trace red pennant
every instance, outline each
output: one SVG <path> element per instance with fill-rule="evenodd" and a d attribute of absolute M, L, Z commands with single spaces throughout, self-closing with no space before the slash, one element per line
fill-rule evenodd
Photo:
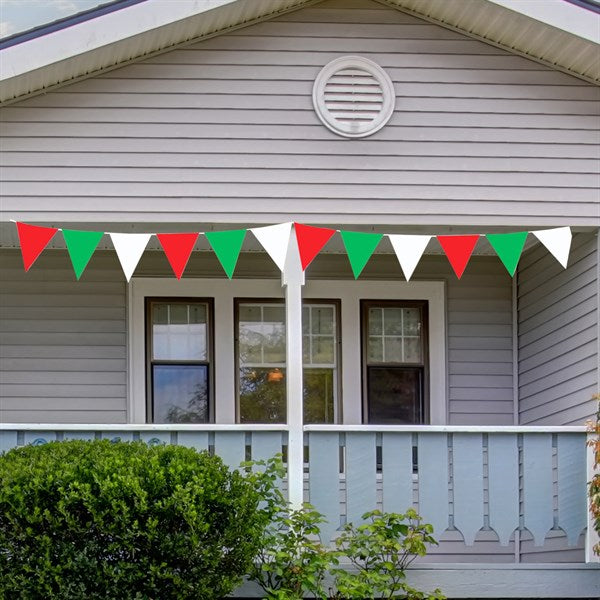
<path fill-rule="evenodd" d="M 177 278 L 180 279 L 186 266 L 194 246 L 200 233 L 183 233 L 181 234 L 156 234 L 159 240 L 170 264 Z"/>
<path fill-rule="evenodd" d="M 329 240 L 335 233 L 335 229 L 322 228 L 294 223 L 299 252 L 301 261 L 302 268 L 304 271 Z"/>
<path fill-rule="evenodd" d="M 16 223 L 21 249 L 25 271 L 28 271 L 38 257 L 58 230 L 57 228 L 53 228 L 30 225 L 18 222 Z"/>
<path fill-rule="evenodd" d="M 479 235 L 455 235 L 453 236 L 437 236 L 438 239 L 456 275 L 460 279 L 465 269 L 471 255 L 479 238 Z"/>

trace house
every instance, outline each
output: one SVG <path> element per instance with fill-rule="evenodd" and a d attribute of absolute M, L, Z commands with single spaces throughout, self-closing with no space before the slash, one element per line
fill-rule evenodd
<path fill-rule="evenodd" d="M 593 413 L 600 372 L 599 36 L 600 12 L 595 2 L 487 0 L 209 0 L 202 1 L 120 0 L 0 43 L 2 147 L 0 447 L 75 437 L 103 437 L 177 443 L 212 449 L 234 467 L 246 457 L 261 458 L 286 450 L 290 501 L 308 499 L 330 519 L 324 537 L 376 505 L 400 511 L 413 504 L 434 527 L 441 544 L 411 570 L 411 580 L 424 588 L 441 587 L 450 598 L 596 598 L 600 575 L 587 525 L 585 422 Z M 451 250 L 447 236 L 550 231 L 555 233 L 520 236 L 513 278 L 487 237 L 463 239 L 468 247 Z M 20 238 L 12 221 L 61 230 L 32 250 L 42 252 L 25 272 L 22 252 L 28 229 Z M 556 257 L 548 237 L 561 239 L 566 269 Z M 119 263 L 128 256 L 135 270 L 128 282 Z M 416 266 L 409 282 L 404 275 L 411 257 Z M 129 234 L 87 236 L 72 231 Z M 394 252 L 410 241 L 408 255 Z M 161 235 L 193 232 L 192 238 Z"/>

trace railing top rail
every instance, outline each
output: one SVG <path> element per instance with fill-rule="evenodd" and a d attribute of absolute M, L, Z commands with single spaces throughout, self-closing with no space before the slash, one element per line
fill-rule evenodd
<path fill-rule="evenodd" d="M 288 432 L 288 425 L 284 424 L 87 424 L 69 423 L 65 424 L 57 423 L 52 424 L 44 423 L 0 423 L 0 431 L 152 431 L 206 431 L 210 432 L 273 431 Z M 431 433 L 586 433 L 585 425 L 578 426 L 467 426 L 453 425 L 304 425 L 304 432 L 376 432 Z"/>
<path fill-rule="evenodd" d="M 284 424 L 75 424 L 71 423 L 67 424 L 9 423 L 0 423 L 0 430 L 17 431 L 113 431 L 123 432 L 132 431 L 192 431 L 225 432 L 231 431 L 235 432 L 288 431 L 288 426 Z"/>
<path fill-rule="evenodd" d="M 437 425 L 305 425 L 304 432 L 369 432 L 373 433 L 388 432 L 417 433 L 586 433 L 585 425 L 577 426 L 531 426 L 527 425 L 521 426 L 483 426 Z"/>

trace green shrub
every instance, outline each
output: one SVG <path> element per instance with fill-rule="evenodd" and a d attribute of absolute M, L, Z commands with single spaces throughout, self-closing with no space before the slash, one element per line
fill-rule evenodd
<path fill-rule="evenodd" d="M 0 457 L 0 598 L 47 599 L 208 599 L 224 597 L 238 584 L 258 551 L 261 537 L 268 515 L 257 509 L 262 499 L 261 480 L 229 471 L 219 458 L 180 446 L 148 446 L 141 442 L 119 443 L 99 441 L 67 441 L 14 449 Z"/>

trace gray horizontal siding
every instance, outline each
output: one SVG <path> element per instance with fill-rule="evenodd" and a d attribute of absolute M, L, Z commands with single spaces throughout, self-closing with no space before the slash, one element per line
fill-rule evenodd
<path fill-rule="evenodd" d="M 107 417 L 97 422 L 125 421 L 126 374 L 125 287 L 114 252 L 96 252 L 81 281 L 75 282 L 66 252 L 54 249 L 45 253 L 27 275 L 23 272 L 20 255 L 15 251 L 2 251 L 2 292 L 1 373 L 2 419 L 23 422 L 91 422 L 102 409 Z M 423 259 L 415 274 L 416 279 L 445 280 L 447 284 L 449 419 L 450 424 L 509 424 L 513 423 L 510 279 L 498 261 L 488 257 L 474 257 L 459 283 L 445 258 L 428 256 Z M 320 255 L 310 267 L 310 278 L 353 278 L 347 258 L 341 255 Z M 239 261 L 235 277 L 278 277 L 272 263 L 265 254 L 243 253 Z M 363 275 L 365 279 L 400 279 L 400 270 L 394 256 L 379 255 L 372 258 Z M 222 276 L 222 270 L 212 253 L 195 252 L 186 271 L 186 277 Z M 136 272 L 137 276 L 173 277 L 163 252 L 146 252 Z"/>
<path fill-rule="evenodd" d="M 25 220 L 115 220 L 138 221 L 271 222 L 293 219 L 322 222 L 508 226 L 549 225 L 599 225 L 598 174 L 599 88 L 483 43 L 368 0 L 341 2 L 334 0 L 157 56 L 1 109 L 3 144 L 3 207 L 7 216 Z M 314 78 L 324 63 L 343 54 L 361 54 L 381 64 L 393 79 L 397 97 L 396 110 L 389 124 L 374 136 L 361 140 L 341 139 L 321 125 L 312 108 L 311 94 Z"/>
<path fill-rule="evenodd" d="M 519 400 L 520 422 L 524 424 L 543 424 L 556 425 L 581 424 L 594 413 L 595 409 L 591 396 L 598 391 L 598 313 L 599 293 L 597 236 L 593 234 L 579 234 L 574 237 L 568 268 L 564 270 L 544 248 L 537 247 L 527 252 L 521 260 L 518 277 L 519 363 Z"/>
<path fill-rule="evenodd" d="M 95 253 L 80 282 L 76 282 L 66 251 L 46 252 L 29 273 L 24 273 L 20 253 L 13 251 L 0 252 L 0 269 L 2 284 L 0 291 L 0 422 L 113 423 L 126 422 L 126 308 L 125 285 L 114 253 Z"/>

